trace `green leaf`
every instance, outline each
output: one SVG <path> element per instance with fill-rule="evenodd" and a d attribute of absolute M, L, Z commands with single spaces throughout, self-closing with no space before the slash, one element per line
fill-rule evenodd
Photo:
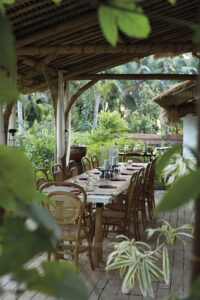
<path fill-rule="evenodd" d="M 14 3 L 16 1 L 14 0 L 2 0 L 3 3 L 10 5 Z"/>
<path fill-rule="evenodd" d="M 147 261 L 146 264 L 148 265 L 149 271 L 156 279 L 160 280 L 164 279 L 164 275 L 163 273 L 156 265 L 149 261 Z"/>
<path fill-rule="evenodd" d="M 193 42 L 199 44 L 200 42 L 200 25 L 198 24 L 197 24 L 194 23 L 190 25 L 191 29 L 194 31 L 192 39 Z"/>
<path fill-rule="evenodd" d="M 86 287 L 81 279 L 78 275 L 73 266 L 67 263 L 51 262 L 43 262 L 41 266 L 42 266 L 42 272 L 40 273 L 35 269 L 26 270 L 22 270 L 14 275 L 14 280 L 21 282 L 25 282 L 28 289 L 33 291 L 37 291 L 46 295 L 56 297 L 56 299 L 71 300 L 84 300 L 88 299 Z"/>
<path fill-rule="evenodd" d="M 34 194 L 34 199 L 36 203 L 41 204 L 48 204 L 52 206 L 54 206 L 54 204 L 52 200 L 47 197 L 48 196 L 43 193 L 39 191 L 36 191 L 35 196 Z"/>
<path fill-rule="evenodd" d="M 146 284 L 147 284 L 144 275 L 143 277 L 144 271 L 143 265 L 141 262 L 138 266 L 137 272 L 138 278 L 140 289 L 144 297 L 146 296 L 146 291 L 147 289 Z"/>
<path fill-rule="evenodd" d="M 59 3 L 63 0 L 51 0 L 56 4 L 61 4 Z"/>
<path fill-rule="evenodd" d="M 36 203 L 26 204 L 25 202 L 18 200 L 19 206 L 19 215 L 22 217 L 28 217 L 36 222 L 40 225 L 44 226 L 46 229 L 51 231 L 52 235 L 52 239 L 54 242 L 55 244 L 59 240 L 61 235 L 60 228 L 55 222 L 53 218 L 46 209 Z"/>
<path fill-rule="evenodd" d="M 172 5 L 176 4 L 176 0 L 168 0 L 168 3 L 169 1 Z"/>
<path fill-rule="evenodd" d="M 162 252 L 163 258 L 163 269 L 164 277 L 166 284 L 169 284 L 169 260 L 168 251 L 165 245 L 163 248 L 163 254 Z"/>
<path fill-rule="evenodd" d="M 0 191 L 1 189 L 0 198 L 0 206 L 8 210 L 16 211 L 17 205 L 17 198 L 22 199 L 27 203 L 32 201 L 35 193 L 35 186 L 32 166 L 29 160 L 27 159 L 22 151 L 18 149 L 4 146 L 0 146 L 0 159 L 1 163 L 0 174 Z M 4 200 L 8 198 L 8 202 Z"/>
<path fill-rule="evenodd" d="M 158 176 L 161 175 L 161 174 L 164 169 L 168 164 L 170 159 L 175 153 L 180 152 L 181 146 L 179 145 L 177 146 L 176 146 L 172 148 L 171 148 L 164 152 L 162 156 L 157 160 L 156 165 L 156 173 Z"/>
<path fill-rule="evenodd" d="M 200 186 L 199 182 L 200 174 L 200 169 L 196 169 L 198 170 L 192 171 L 188 174 L 178 179 L 176 183 L 171 187 L 171 189 L 166 192 L 160 202 L 157 206 L 156 208 L 156 212 L 171 210 L 180 206 L 188 202 L 193 199 L 197 198 L 200 194 Z"/>
<path fill-rule="evenodd" d="M 0 257 L 0 274 L 1 276 L 18 270 L 26 263 L 36 255 L 42 252 L 55 252 L 55 249 L 51 241 L 52 233 L 48 230 L 42 226 L 38 226 L 35 230 L 30 231 L 25 222 L 26 219 L 15 216 L 8 216 L 4 217 L 4 221 L 2 229 L 3 233 L 3 250 Z"/>
<path fill-rule="evenodd" d="M 10 71 L 11 68 L 14 63 L 14 56 L 15 58 L 14 49 L 14 39 L 12 31 L 11 24 L 7 18 L 0 15 L 0 29 L 1 27 L 0 34 L 0 42 L 1 40 L 0 47 L 0 65 L 4 66 L 6 69 Z"/>
<path fill-rule="evenodd" d="M 0 97 L 0 104 L 14 102 L 18 99 L 19 94 L 16 86 L 6 75 L 1 72 L 0 73 L 0 92 L 1 90 Z"/>
<path fill-rule="evenodd" d="M 138 262 L 136 261 L 133 263 L 132 261 L 132 265 L 130 265 L 128 272 L 127 272 L 125 277 L 124 278 L 122 286 L 122 292 L 125 293 L 125 294 L 130 292 L 130 288 L 131 289 L 134 287 L 135 275 L 138 264 Z"/>
<path fill-rule="evenodd" d="M 101 5 L 98 10 L 98 16 L 100 25 L 104 35 L 109 42 L 114 46 L 116 46 L 117 43 L 118 33 L 116 19 L 115 10 L 107 6 L 103 5 Z"/>
<path fill-rule="evenodd" d="M 147 289 L 149 293 L 150 296 L 153 297 L 154 297 L 154 295 L 151 283 L 151 277 L 149 271 L 148 266 L 146 262 L 146 261 L 145 259 L 143 264 L 144 266 L 144 274 L 147 287 Z"/>
<path fill-rule="evenodd" d="M 140 9 L 138 8 L 137 7 L 138 13 L 139 14 L 135 13 L 122 11 L 116 10 L 117 20 L 118 25 L 121 30 L 122 31 L 127 35 L 131 37 L 140 38 L 144 38 L 148 37 L 149 33 L 150 33 L 151 29 L 148 18 L 143 14 L 142 14 Z"/>

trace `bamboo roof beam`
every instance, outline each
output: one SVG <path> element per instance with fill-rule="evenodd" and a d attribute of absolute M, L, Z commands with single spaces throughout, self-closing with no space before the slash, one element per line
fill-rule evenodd
<path fill-rule="evenodd" d="M 166 43 L 144 43 L 126 44 L 124 45 L 120 44 L 115 48 L 108 44 L 102 44 L 98 43 L 92 44 L 69 44 L 65 46 L 61 46 L 57 45 L 57 46 L 25 47 L 18 48 L 16 51 L 17 55 L 28 55 L 32 56 L 37 55 L 48 55 L 52 54 L 57 55 L 65 55 L 74 54 L 78 55 L 91 54 L 109 54 L 107 53 L 114 54 L 138 54 L 153 53 L 151 54 L 158 53 L 169 53 L 192 52 L 196 52 L 200 51 L 200 46 L 189 42 L 187 43 L 170 43 L 164 42 Z M 29 43 L 34 39 L 31 36 Z"/>
<path fill-rule="evenodd" d="M 57 74 L 57 70 L 47 65 L 42 61 L 40 60 L 39 62 L 33 59 L 28 58 L 30 57 L 23 56 L 19 56 L 19 59 L 22 59 L 24 63 L 30 66 L 34 69 L 35 69 L 41 70 L 41 68 L 45 68 L 46 70 L 47 71 L 54 74 Z"/>
<path fill-rule="evenodd" d="M 72 77 L 72 79 L 81 80 L 95 80 L 93 79 L 103 80 L 107 79 L 108 80 L 184 80 L 182 81 L 189 80 L 195 80 L 197 79 L 197 75 L 185 74 L 82 74 L 84 75 L 79 75 Z"/>
<path fill-rule="evenodd" d="M 38 33 L 33 33 L 32 35 L 28 35 L 22 38 L 18 38 L 15 44 L 16 49 L 32 43 L 37 42 L 51 36 L 55 37 L 57 33 L 59 33 L 63 31 L 69 30 L 74 27 L 80 26 L 83 24 L 87 23 L 89 28 L 90 27 L 97 22 L 97 17 L 95 13 L 93 12 L 94 13 L 90 13 L 83 15 L 85 16 L 74 18 L 72 19 L 62 23 L 63 24 L 55 25 L 53 28 L 53 30 L 49 30 L 49 28 L 41 31 Z"/>
<path fill-rule="evenodd" d="M 99 68 L 106 69 L 114 67 L 117 64 L 122 64 L 128 60 L 134 60 L 134 55 L 125 55 L 121 57 L 117 56 L 118 57 L 111 58 L 107 61 L 104 60 L 106 59 L 102 59 L 102 61 L 94 63 L 96 62 L 93 61 L 92 63 L 88 61 L 89 62 L 83 65 L 81 65 L 81 62 L 77 62 L 78 67 L 76 69 L 72 70 L 71 70 L 66 74 L 64 74 L 64 80 L 70 80 L 77 75 L 80 75 L 85 73 L 86 72 L 91 72 L 95 71 Z M 45 90 L 47 87 L 46 82 L 42 82 L 39 84 L 29 86 L 29 93 L 39 91 Z M 52 81 L 53 83 L 56 82 L 57 82 L 57 78 L 55 77 Z M 27 90 L 22 90 L 24 89 L 20 90 L 23 93 L 27 93 Z"/>

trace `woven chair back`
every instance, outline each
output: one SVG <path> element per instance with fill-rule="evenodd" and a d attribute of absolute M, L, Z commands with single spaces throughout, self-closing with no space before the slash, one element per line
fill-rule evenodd
<path fill-rule="evenodd" d="M 94 155 L 91 155 L 91 160 L 92 168 L 94 169 L 99 167 L 99 162 L 98 158 L 96 154 L 92 154 Z"/>
<path fill-rule="evenodd" d="M 144 170 L 145 172 L 144 168 L 141 168 L 138 172 L 137 180 L 136 181 L 136 185 L 135 189 L 134 196 L 133 204 L 135 209 L 138 209 L 136 208 L 140 207 L 140 201 L 142 200 L 142 196 L 141 198 L 143 191 L 143 186 Z"/>
<path fill-rule="evenodd" d="M 81 160 L 82 165 L 83 173 L 88 171 L 91 170 L 91 165 L 90 161 L 88 157 L 83 157 Z"/>
<path fill-rule="evenodd" d="M 41 168 L 36 168 L 34 172 L 35 181 L 37 190 L 41 189 L 40 188 L 40 186 L 49 181 L 48 176 L 45 170 Z M 37 178 L 38 173 L 40 173 L 41 174 L 42 172 L 42 177 Z"/>
<path fill-rule="evenodd" d="M 69 163 L 68 167 L 69 171 L 69 174 L 70 178 L 73 177 L 78 176 L 78 168 L 75 161 L 74 160 L 70 160 Z"/>
<path fill-rule="evenodd" d="M 52 167 L 52 172 L 53 180 L 56 181 L 63 181 L 63 171 L 62 166 L 58 164 L 54 164 Z"/>
<path fill-rule="evenodd" d="M 133 174 L 129 185 L 128 192 L 128 212 L 130 212 L 130 210 L 136 206 L 137 195 L 138 191 L 138 183 L 139 175 L 140 171 L 139 170 Z"/>
<path fill-rule="evenodd" d="M 75 223 L 82 214 L 82 203 L 79 197 L 69 192 L 60 191 L 56 191 L 51 193 L 47 197 L 50 198 L 54 205 L 52 206 L 48 206 L 49 211 L 55 219 L 58 224 L 71 224 Z"/>

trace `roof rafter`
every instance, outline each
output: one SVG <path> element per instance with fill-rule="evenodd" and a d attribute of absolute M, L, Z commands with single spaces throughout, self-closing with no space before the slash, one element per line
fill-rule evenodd
<path fill-rule="evenodd" d="M 146 43 L 124 44 L 125 45 L 120 44 L 116 47 L 112 47 L 111 45 L 107 44 L 102 44 L 98 43 L 92 44 L 69 44 L 65 46 L 61 45 L 51 46 L 26 47 L 18 48 L 16 51 L 17 55 L 28 55 L 32 56 L 37 55 L 47 55 L 52 54 L 57 55 L 64 55 L 75 54 L 79 55 L 90 54 L 109 54 L 107 53 L 114 54 L 132 54 L 130 53 L 138 54 L 149 53 L 147 52 L 154 53 L 162 53 L 172 54 L 176 53 L 195 52 L 200 51 L 200 45 L 196 45 L 190 42 L 184 43 L 179 42 L 177 43 Z"/>

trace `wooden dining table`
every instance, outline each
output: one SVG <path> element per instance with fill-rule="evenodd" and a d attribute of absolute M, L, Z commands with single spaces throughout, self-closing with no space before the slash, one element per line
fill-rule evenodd
<path fill-rule="evenodd" d="M 87 172 L 80 175 L 75 178 L 71 178 L 65 181 L 68 182 L 72 182 L 77 184 L 85 188 L 87 195 L 87 203 L 92 203 L 96 205 L 95 220 L 95 228 L 93 249 L 94 257 L 94 263 L 95 267 L 99 267 L 99 263 L 103 261 L 103 209 L 104 205 L 109 203 L 113 201 L 115 197 L 116 197 L 127 189 L 130 181 L 131 175 L 140 168 L 145 166 L 148 164 L 144 163 L 129 165 L 124 163 L 120 163 L 118 168 L 118 172 L 113 174 L 113 178 L 120 179 L 126 179 L 123 181 L 112 181 L 112 178 L 108 179 L 100 178 L 100 172 L 97 168 Z M 51 186 L 43 190 L 44 193 L 50 193 L 54 191 L 68 191 L 69 189 L 68 187 L 60 186 Z M 93 187 L 87 188 L 86 183 L 91 178 L 91 174 L 95 179 Z M 81 194 L 80 197 L 81 200 Z"/>

